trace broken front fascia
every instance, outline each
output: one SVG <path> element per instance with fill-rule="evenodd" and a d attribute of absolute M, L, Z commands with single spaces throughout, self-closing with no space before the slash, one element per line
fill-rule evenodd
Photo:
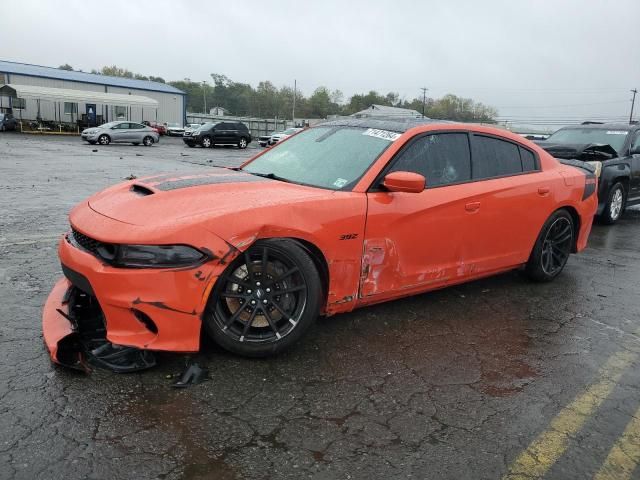
<path fill-rule="evenodd" d="M 239 251 L 236 247 L 218 238 L 207 243 L 216 246 L 210 252 L 213 260 L 190 269 L 129 269 L 110 266 L 92 254 L 71 244 L 65 235 L 59 244 L 59 256 L 66 277 L 57 282 L 48 299 L 43 310 L 43 328 L 45 343 L 54 361 L 75 368 L 87 371 L 90 363 L 117 371 L 131 371 L 152 366 L 154 362 L 151 354 L 145 350 L 162 350 L 184 352 L 199 351 L 201 325 L 209 294 L 218 276 Z M 88 320 L 73 309 L 77 303 L 70 300 L 73 286 L 90 300 L 99 312 L 100 322 L 89 319 L 90 327 L 78 320 Z"/>

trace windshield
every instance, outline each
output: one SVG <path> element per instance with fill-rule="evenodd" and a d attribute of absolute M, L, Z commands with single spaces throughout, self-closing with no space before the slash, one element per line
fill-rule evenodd
<path fill-rule="evenodd" d="M 118 124 L 123 123 L 119 121 L 116 122 L 110 122 L 100 125 L 100 128 L 110 128 Z"/>
<path fill-rule="evenodd" d="M 316 127 L 300 133 L 261 155 L 243 169 L 247 172 L 278 177 L 288 181 L 335 190 L 352 188 L 357 181 L 380 155 L 400 134 L 372 129 L 345 127 Z"/>
<path fill-rule="evenodd" d="M 281 133 L 288 135 L 292 135 L 297 132 L 300 131 L 296 128 L 292 128 L 288 129 Z"/>
<path fill-rule="evenodd" d="M 554 142 L 564 144 L 607 144 L 619 152 L 623 147 L 628 130 L 597 128 L 569 128 L 559 130 L 546 139 L 550 143 Z"/>

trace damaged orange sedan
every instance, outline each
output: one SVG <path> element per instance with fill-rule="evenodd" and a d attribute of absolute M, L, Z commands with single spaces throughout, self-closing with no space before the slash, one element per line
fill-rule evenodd
<path fill-rule="evenodd" d="M 198 352 L 203 328 L 222 348 L 245 356 L 266 356 L 283 350 L 299 340 L 318 316 L 351 311 L 355 308 L 473 280 L 520 267 L 535 281 L 550 281 L 562 271 L 570 254 L 585 249 L 597 205 L 595 173 L 585 163 L 563 164 L 532 143 L 510 132 L 483 126 L 418 119 L 353 119 L 328 122 L 304 131 L 263 152 L 239 168 L 213 168 L 205 173 L 160 175 L 118 184 L 80 203 L 70 214 L 71 230 L 60 240 L 59 255 L 64 276 L 54 287 L 43 310 L 44 340 L 55 362 L 85 370 L 91 364 L 124 372 L 153 366 L 153 351 Z"/>

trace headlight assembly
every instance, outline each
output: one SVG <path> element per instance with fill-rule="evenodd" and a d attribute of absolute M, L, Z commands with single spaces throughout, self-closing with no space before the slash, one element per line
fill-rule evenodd
<path fill-rule="evenodd" d="M 185 245 L 123 245 L 103 243 L 98 243 L 89 251 L 112 266 L 126 268 L 169 268 L 194 267 L 210 259 L 210 255 L 195 248 Z M 72 243 L 81 248 L 88 249 L 83 245 L 78 243 L 76 238 Z"/>
<path fill-rule="evenodd" d="M 171 268 L 191 266 L 195 266 L 203 262 L 208 259 L 207 254 L 187 245 L 116 245 L 111 252 L 105 251 L 104 254 L 99 250 L 100 255 L 115 266 L 141 268 Z M 107 258 L 110 255 L 114 255 L 112 259 Z"/>

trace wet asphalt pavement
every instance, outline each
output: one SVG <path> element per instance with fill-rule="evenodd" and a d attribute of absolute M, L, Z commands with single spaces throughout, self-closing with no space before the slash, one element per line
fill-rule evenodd
<path fill-rule="evenodd" d="M 52 366 L 41 339 L 41 307 L 61 269 L 56 256 L 57 237 L 67 229 L 67 212 L 78 201 L 126 176 L 203 169 L 212 164 L 238 164 L 259 149 L 188 149 L 177 139 L 165 139 L 151 148 L 117 145 L 94 148 L 73 137 L 43 137 L 0 133 L 0 459 L 0 479 L 134 478 L 139 479 L 376 479 L 380 478 L 493 479 L 510 473 L 533 477 L 581 479 L 623 470 L 633 478 L 640 478 L 640 469 L 633 469 L 640 456 L 640 378 L 640 210 L 630 211 L 615 227 L 595 226 L 586 252 L 571 257 L 563 274 L 552 284 L 532 284 L 516 272 L 320 320 L 299 345 L 274 359 L 252 360 L 232 356 L 208 342 L 197 358 L 210 369 L 210 381 L 180 391 L 169 387 L 184 367 L 184 356 L 160 354 L 158 368 L 126 376 L 100 371 L 88 376 Z"/>

